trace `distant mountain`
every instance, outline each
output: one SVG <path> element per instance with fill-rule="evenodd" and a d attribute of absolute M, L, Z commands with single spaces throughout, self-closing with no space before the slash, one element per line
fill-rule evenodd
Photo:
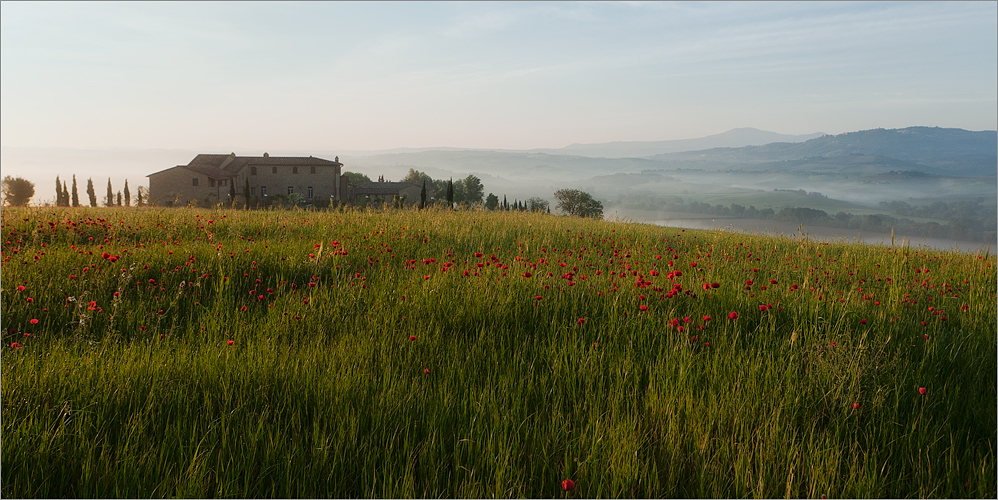
<path fill-rule="evenodd" d="M 721 148 L 656 155 L 648 158 L 665 162 L 713 162 L 731 165 L 749 165 L 768 162 L 789 161 L 807 158 L 832 158 L 850 156 L 874 156 L 894 159 L 923 166 L 921 170 L 960 176 L 995 176 L 998 169 L 998 131 L 970 131 L 962 129 L 930 127 L 909 127 L 901 129 L 878 129 L 823 136 L 799 143 L 777 143 L 736 148 Z"/>
<path fill-rule="evenodd" d="M 751 128 L 736 128 L 723 133 L 694 139 L 655 141 L 628 141 L 588 144 L 574 144 L 558 149 L 546 151 L 555 154 L 568 154 L 581 156 L 613 158 L 644 157 L 666 153 L 700 150 L 723 147 L 732 148 L 778 143 L 797 143 L 825 135 L 821 133 L 801 135 L 788 135 Z"/>

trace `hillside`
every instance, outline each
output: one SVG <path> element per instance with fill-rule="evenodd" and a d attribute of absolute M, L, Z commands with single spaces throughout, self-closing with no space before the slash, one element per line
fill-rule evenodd
<path fill-rule="evenodd" d="M 820 133 L 801 135 L 788 135 L 751 128 L 736 128 L 723 133 L 694 139 L 655 141 L 624 141 L 588 144 L 574 144 L 552 151 L 551 153 L 610 158 L 643 157 L 666 153 L 701 150 L 715 148 L 733 148 L 782 142 L 790 143 L 801 142 L 826 134 Z"/>
<path fill-rule="evenodd" d="M 724 148 L 657 155 L 649 158 L 668 163 L 690 161 L 738 166 L 813 158 L 847 158 L 851 156 L 874 156 L 918 164 L 918 169 L 930 173 L 970 177 L 983 176 L 995 176 L 998 165 L 998 131 L 973 131 L 925 127 L 910 127 L 903 129 L 879 129 L 824 136 L 797 143 L 776 143 L 759 146 L 749 146 L 738 148 Z"/>
<path fill-rule="evenodd" d="M 905 245 L 865 246 L 660 227 L 530 213 L 439 210 L 35 209 L 5 208 L 2 213 L 2 456 L 4 498 L 445 498 L 641 498 L 996 497 L 996 268 L 995 255 L 940 252 Z"/>

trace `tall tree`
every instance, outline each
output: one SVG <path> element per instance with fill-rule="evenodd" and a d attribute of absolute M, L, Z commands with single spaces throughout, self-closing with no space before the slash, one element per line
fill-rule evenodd
<path fill-rule="evenodd" d="M 124 191 L 124 206 L 131 206 L 131 197 L 127 179 L 125 180 Z"/>
<path fill-rule="evenodd" d="M 9 206 L 26 206 L 35 192 L 35 188 L 34 184 L 26 179 L 19 177 L 13 177 L 8 175 L 4 177 L 0 188 L 5 202 Z"/>
<path fill-rule="evenodd" d="M 66 207 L 70 207 L 70 195 L 65 180 L 62 183 L 62 202 L 63 202 L 62 206 Z"/>
<path fill-rule="evenodd" d="M 463 186 L 464 196 L 464 201 L 472 205 L 478 204 L 483 201 L 484 189 L 480 178 L 474 175 L 470 175 L 461 182 Z"/>
<path fill-rule="evenodd" d="M 114 195 L 110 178 L 109 178 L 107 186 L 106 196 L 103 204 L 107 207 L 111 207 L 114 206 Z"/>
<path fill-rule="evenodd" d="M 494 210 L 498 207 L 499 203 L 498 197 L 492 193 L 490 193 L 486 199 L 485 204 L 486 209 L 490 210 Z"/>
<path fill-rule="evenodd" d="M 74 173 L 72 184 L 72 194 L 71 201 L 73 207 L 80 207 L 79 199 L 77 181 Z"/>
<path fill-rule="evenodd" d="M 87 193 L 89 198 L 89 202 L 91 207 L 97 207 L 97 199 L 92 178 L 88 178 Z"/>
<path fill-rule="evenodd" d="M 432 187 L 433 181 L 429 175 L 414 169 L 410 168 L 406 176 L 402 178 L 400 182 L 404 182 L 413 184 L 418 185 L 428 182 Z"/>
<path fill-rule="evenodd" d="M 122 205 L 122 192 L 119 190 L 116 197 L 116 206 L 121 207 Z"/>
<path fill-rule="evenodd" d="M 421 209 L 425 208 L 426 202 L 427 193 L 426 190 L 426 181 L 424 180 L 422 184 L 422 186 L 420 194 L 420 200 L 419 209 Z"/>
<path fill-rule="evenodd" d="M 447 186 L 446 197 L 447 202 L 449 208 L 453 208 L 454 196 L 454 189 L 452 177 L 448 182 Z"/>
<path fill-rule="evenodd" d="M 508 210 L 508 204 L 506 196 L 504 195 L 502 204 L 503 210 Z"/>
<path fill-rule="evenodd" d="M 590 194 L 580 190 L 570 189 L 562 189 L 555 192 L 554 195 L 558 201 L 557 208 L 570 215 L 585 217 L 602 218 L 603 214 L 603 208 L 602 203 L 592 198 Z"/>
<path fill-rule="evenodd" d="M 250 208 L 250 191 L 249 180 L 246 176 L 245 183 L 243 193 L 245 205 L 244 204 L 244 209 L 247 210 Z"/>
<path fill-rule="evenodd" d="M 145 206 L 146 202 L 146 190 L 145 186 L 140 185 L 137 189 L 137 206 L 140 207 Z"/>
<path fill-rule="evenodd" d="M 63 201 L 62 184 L 58 175 L 57 175 L 55 183 L 56 183 L 56 191 L 55 206 L 59 207 L 63 206 Z"/>
<path fill-rule="evenodd" d="M 373 181 L 365 174 L 346 171 L 341 175 L 346 176 L 350 184 L 350 185 L 357 186 L 363 183 L 368 183 Z M 417 184 L 419 182 L 413 182 Z"/>

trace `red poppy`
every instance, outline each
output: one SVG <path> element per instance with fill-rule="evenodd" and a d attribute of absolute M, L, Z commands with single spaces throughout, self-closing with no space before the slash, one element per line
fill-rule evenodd
<path fill-rule="evenodd" d="M 712 320 L 711 316 L 705 315 L 702 318 L 702 319 L 704 322 L 708 322 Z"/>
<path fill-rule="evenodd" d="M 37 319 L 32 319 L 28 322 L 32 325 L 34 325 L 38 324 L 39 320 Z"/>
<path fill-rule="evenodd" d="M 569 479 L 565 479 L 562 483 L 562 487 L 564 491 L 570 491 L 574 490 L 575 486 L 575 484 L 573 480 Z"/>
<path fill-rule="evenodd" d="M 429 374 L 430 372 L 431 371 L 427 368 L 428 369 L 424 369 L 424 374 Z"/>
<path fill-rule="evenodd" d="M 860 408 L 860 404 L 858 402 L 854 402 L 852 405 L 853 410 L 854 409 L 858 409 Z"/>
<path fill-rule="evenodd" d="M 234 345 L 234 340 L 229 340 L 228 339 L 227 344 L 230 346 Z"/>
<path fill-rule="evenodd" d="M 13 349 L 17 349 L 21 348 L 21 345 L 19 343 L 15 342 L 14 341 L 11 345 L 12 350 Z"/>
<path fill-rule="evenodd" d="M 538 295 L 536 297 L 535 295 L 535 300 L 539 301 L 542 300 L 542 296 Z"/>
<path fill-rule="evenodd" d="M 640 310 L 644 312 L 644 311 L 648 311 L 648 306 L 644 304 L 641 304 L 639 307 Z"/>
<path fill-rule="evenodd" d="M 865 324 L 867 323 L 867 319 L 861 319 L 860 322 L 860 324 Z"/>
<path fill-rule="evenodd" d="M 925 395 L 927 391 L 928 390 L 924 387 L 919 387 L 919 389 L 918 390 L 921 395 Z"/>
<path fill-rule="evenodd" d="M 731 311 L 733 312 L 729 313 L 728 318 L 732 320 L 736 320 L 738 317 L 738 316 L 737 312 Z"/>
<path fill-rule="evenodd" d="M 580 326 L 584 324 L 586 320 L 584 319 L 586 318 L 579 318 L 577 321 L 578 325 L 580 325 Z"/>
<path fill-rule="evenodd" d="M 415 335 L 411 335 L 409 338 L 410 341 L 414 341 L 416 340 L 416 336 Z"/>

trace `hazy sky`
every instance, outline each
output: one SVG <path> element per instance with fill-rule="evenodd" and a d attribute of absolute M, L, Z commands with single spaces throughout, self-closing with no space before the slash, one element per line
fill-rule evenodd
<path fill-rule="evenodd" d="M 4 1 L 0 18 L 0 139 L 4 147 L 175 148 L 206 151 L 343 149 L 347 150 L 442 146 L 523 149 L 620 140 L 657 140 L 701 137 L 737 127 L 753 127 L 787 134 L 830 133 L 921 125 L 981 130 L 998 128 L 997 2 L 557 3 L 333 3 L 313 2 L 41 3 Z"/>

